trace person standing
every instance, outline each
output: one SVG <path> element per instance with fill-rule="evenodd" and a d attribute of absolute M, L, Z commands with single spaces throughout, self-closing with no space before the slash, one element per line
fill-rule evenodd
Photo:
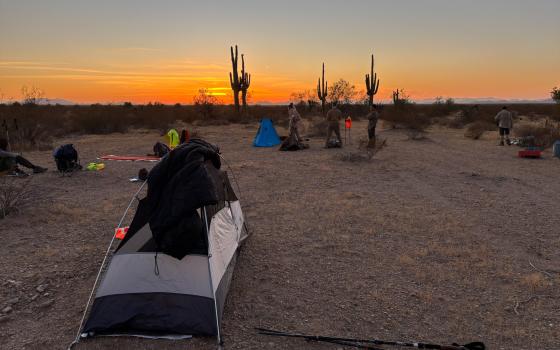
<path fill-rule="evenodd" d="M 338 108 L 336 102 L 333 102 L 332 107 L 327 113 L 326 118 L 328 125 L 326 143 L 326 147 L 330 146 L 329 145 L 329 141 L 334 131 L 336 136 L 338 145 L 342 144 L 341 143 L 340 128 L 340 121 L 342 117 L 342 112 Z"/>
<path fill-rule="evenodd" d="M 380 116 L 380 114 L 376 105 L 372 105 L 370 108 L 370 111 L 367 116 L 368 122 L 368 135 L 369 143 L 375 143 L 375 132 L 377 123 Z"/>
<path fill-rule="evenodd" d="M 499 145 L 504 147 L 504 136 L 508 145 L 510 145 L 510 137 L 509 139 L 510 132 L 513 126 L 513 115 L 505 105 L 500 112 L 495 116 L 495 120 L 499 128 L 500 141 Z"/>
<path fill-rule="evenodd" d="M 296 138 L 298 143 L 302 141 L 300 133 L 301 121 L 301 117 L 299 113 L 293 103 L 290 103 L 289 108 L 288 106 L 289 126 L 289 133 L 291 137 L 292 133 Z"/>

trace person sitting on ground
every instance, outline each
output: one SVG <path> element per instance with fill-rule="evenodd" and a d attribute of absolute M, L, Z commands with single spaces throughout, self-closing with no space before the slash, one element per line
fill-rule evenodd
<path fill-rule="evenodd" d="M 33 164 L 19 154 L 7 151 L 8 143 L 6 139 L 0 137 L 0 172 L 4 172 L 7 171 L 14 175 L 24 176 L 28 175 L 25 172 L 18 168 L 18 164 L 19 165 L 32 169 L 35 174 L 46 172 L 48 168 L 44 168 Z"/>
<path fill-rule="evenodd" d="M 326 142 L 326 147 L 329 147 L 329 142 L 334 131 L 336 137 L 336 142 L 341 145 L 340 127 L 339 123 L 342 118 L 342 112 L 338 108 L 336 102 L 332 102 L 332 108 L 327 112 L 326 119 L 328 123 L 327 135 Z"/>
<path fill-rule="evenodd" d="M 375 145 L 375 132 L 377 123 L 380 116 L 380 114 L 376 105 L 372 105 L 370 108 L 370 111 L 367 116 L 368 122 L 368 133 L 369 145 Z"/>
<path fill-rule="evenodd" d="M 504 146 L 504 136 L 505 134 L 506 142 L 509 146 L 511 143 L 509 138 L 510 132 L 513 126 L 513 115 L 505 105 L 500 112 L 495 116 L 495 120 L 499 128 L 500 140 L 499 146 Z"/>

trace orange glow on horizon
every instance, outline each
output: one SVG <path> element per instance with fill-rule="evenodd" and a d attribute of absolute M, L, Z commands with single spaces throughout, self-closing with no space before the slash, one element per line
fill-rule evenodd
<path fill-rule="evenodd" d="M 62 63 L 19 61 L 0 61 L 0 99 L 5 102 L 11 100 L 21 100 L 21 86 L 35 86 L 43 90 L 47 99 L 63 99 L 79 103 L 118 103 L 127 101 L 138 104 L 157 102 L 168 104 L 190 104 L 200 89 L 206 89 L 209 95 L 217 97 L 220 103 L 229 104 L 234 102 L 229 80 L 229 72 L 232 68 L 227 65 L 211 63 L 205 64 L 185 60 L 181 61 L 163 61 L 133 65 L 75 66 Z M 390 102 L 393 89 L 404 89 L 411 99 L 416 100 L 433 98 L 437 96 L 463 98 L 491 97 L 498 98 L 547 98 L 547 91 L 542 90 L 540 81 L 526 87 L 524 91 L 519 91 L 517 85 L 508 84 L 490 77 L 484 82 L 469 77 L 470 71 L 458 72 L 455 77 L 443 77 L 433 76 L 431 82 L 418 73 L 402 72 L 392 66 L 376 68 L 381 80 L 381 85 L 375 100 L 382 102 Z M 280 74 L 271 74 L 267 67 L 251 67 L 252 81 L 248 94 L 249 104 L 289 102 L 291 93 L 308 90 L 314 93 L 317 77 L 321 71 L 306 72 L 297 78 Z M 362 76 L 366 73 L 368 67 L 364 63 L 363 74 L 358 71 L 348 73 L 353 79 L 348 79 L 355 87 L 356 92 L 363 95 L 365 88 Z M 334 68 L 328 67 L 327 76 L 330 86 L 340 78 Z M 503 79 L 515 81 L 515 77 L 504 75 Z M 491 93 L 500 90 L 500 94 Z M 463 83 L 457 84 L 459 78 Z"/>

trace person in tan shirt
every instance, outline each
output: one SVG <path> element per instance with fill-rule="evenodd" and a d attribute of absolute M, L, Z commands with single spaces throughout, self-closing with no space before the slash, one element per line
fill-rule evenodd
<path fill-rule="evenodd" d="M 336 102 L 333 102 L 332 108 L 327 112 L 326 119 L 328 123 L 327 135 L 326 142 L 327 147 L 330 139 L 334 131 L 338 142 L 341 143 L 340 128 L 340 121 L 342 118 L 342 112 L 338 108 Z"/>
<path fill-rule="evenodd" d="M 500 140 L 500 146 L 504 146 L 504 137 L 505 135 L 507 145 L 511 145 L 510 141 L 509 136 L 511 130 L 513 126 L 513 115 L 505 105 L 500 112 L 495 116 L 495 120 L 499 128 Z"/>

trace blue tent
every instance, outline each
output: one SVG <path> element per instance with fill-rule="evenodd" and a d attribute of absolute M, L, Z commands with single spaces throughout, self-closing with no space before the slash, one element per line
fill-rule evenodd
<path fill-rule="evenodd" d="M 254 139 L 253 146 L 258 147 L 273 147 L 280 144 L 281 141 L 275 129 L 271 120 L 267 118 L 261 120 L 259 129 Z"/>

